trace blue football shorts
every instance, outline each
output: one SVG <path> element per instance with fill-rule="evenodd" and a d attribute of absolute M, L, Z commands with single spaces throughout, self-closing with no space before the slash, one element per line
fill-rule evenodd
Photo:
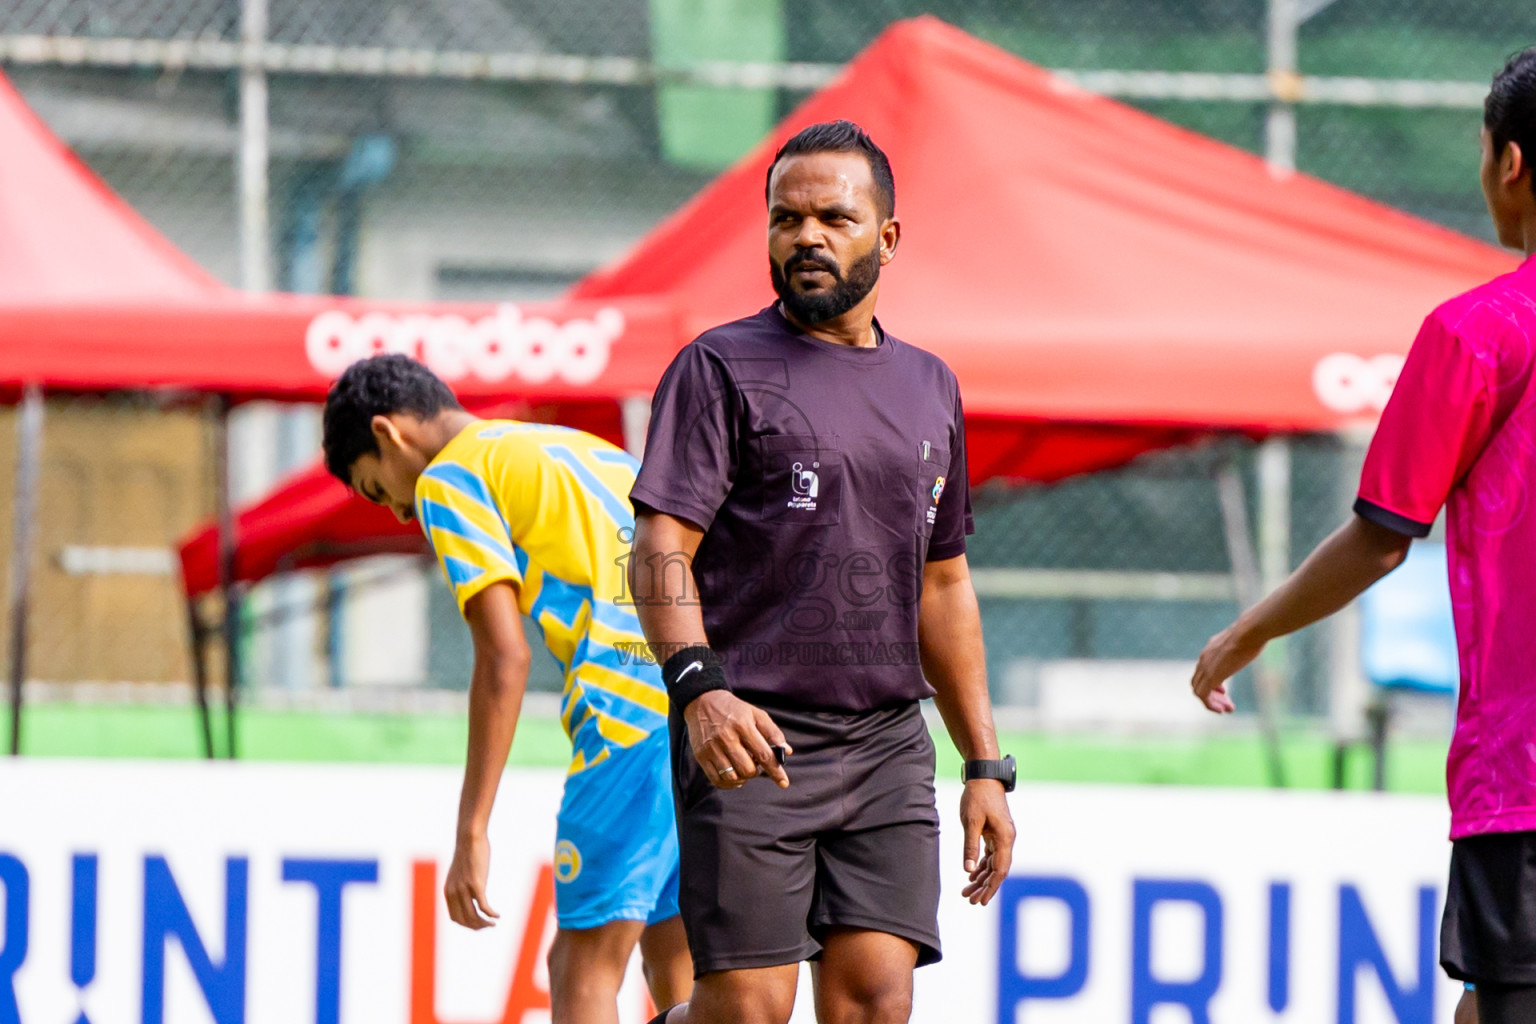
<path fill-rule="evenodd" d="M 556 913 L 560 929 L 589 929 L 620 919 L 653 924 L 678 915 L 679 860 L 667 730 L 664 726 L 635 746 L 616 751 L 600 763 L 567 778 L 559 814 L 554 865 Z"/>

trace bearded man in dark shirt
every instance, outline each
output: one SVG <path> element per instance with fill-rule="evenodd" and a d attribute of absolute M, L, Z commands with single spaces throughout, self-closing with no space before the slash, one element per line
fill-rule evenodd
<path fill-rule="evenodd" d="M 698 979 L 691 1002 L 656 1018 L 665 1024 L 786 1024 L 793 1009 L 800 960 L 817 961 L 817 1013 L 823 1024 L 898 1024 L 910 1018 L 914 967 L 938 960 L 939 832 L 934 790 L 934 748 L 918 702 L 931 695 L 967 765 L 961 809 L 969 902 L 987 904 L 1008 874 L 1015 832 L 1005 794 L 1013 785 L 1013 760 L 999 758 L 987 687 L 979 611 L 965 556 L 965 536 L 972 530 L 959 388 L 944 362 L 887 334 L 874 318 L 881 268 L 894 257 L 900 237 L 890 163 L 866 133 L 849 122 L 808 127 L 779 150 L 767 178 L 769 266 L 779 302 L 751 317 L 707 331 L 678 354 L 656 392 L 645 458 L 631 496 L 638 514 L 630 575 L 642 627 L 668 683 L 681 859 L 681 908 Z"/>

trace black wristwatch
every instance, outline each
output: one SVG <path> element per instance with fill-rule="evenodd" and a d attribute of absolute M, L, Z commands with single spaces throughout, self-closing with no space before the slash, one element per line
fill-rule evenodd
<path fill-rule="evenodd" d="M 1013 792 L 1016 785 L 1016 764 L 1013 755 L 1008 755 L 999 760 L 969 760 L 964 763 L 963 774 L 963 781 L 967 782 L 980 779 L 1001 781 L 1006 792 Z"/>

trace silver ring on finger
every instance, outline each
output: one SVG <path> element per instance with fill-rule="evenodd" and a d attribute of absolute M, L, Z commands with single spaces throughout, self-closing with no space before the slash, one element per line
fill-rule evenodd
<path fill-rule="evenodd" d="M 730 775 L 735 777 L 736 773 L 736 769 L 732 765 L 728 765 L 722 768 L 717 768 L 717 773 L 722 776 Z"/>

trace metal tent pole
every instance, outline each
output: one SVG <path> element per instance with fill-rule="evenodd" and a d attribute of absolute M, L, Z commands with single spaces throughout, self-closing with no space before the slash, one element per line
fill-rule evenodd
<path fill-rule="evenodd" d="M 1263 582 L 1250 538 L 1247 502 L 1241 474 L 1235 463 L 1229 459 L 1219 468 L 1216 481 L 1234 586 L 1241 607 L 1247 609 L 1263 597 Z M 1280 789 L 1286 785 L 1273 674 L 1266 669 L 1262 661 L 1254 666 L 1257 698 L 1261 729 L 1265 742 L 1267 765 L 1271 785 Z"/>
<path fill-rule="evenodd" d="M 196 596 L 188 595 L 187 604 L 195 698 L 198 706 L 201 737 L 205 759 L 214 759 L 211 713 L 208 697 L 207 632 L 200 618 Z"/>
<path fill-rule="evenodd" d="M 240 652 L 240 598 L 236 581 L 236 561 L 237 537 L 231 490 L 229 426 L 231 403 L 227 397 L 221 397 L 217 406 L 215 457 L 215 484 L 219 545 L 219 581 L 224 605 L 223 634 L 226 656 L 226 755 L 230 760 L 236 758 L 236 706 L 241 677 Z"/>
<path fill-rule="evenodd" d="M 18 453 L 14 502 L 13 545 L 11 585 L 10 710 L 10 755 L 15 756 L 20 754 L 23 690 L 26 671 L 28 607 L 30 595 L 31 571 L 44 410 L 42 390 L 36 385 L 26 385 L 18 423 Z"/>

